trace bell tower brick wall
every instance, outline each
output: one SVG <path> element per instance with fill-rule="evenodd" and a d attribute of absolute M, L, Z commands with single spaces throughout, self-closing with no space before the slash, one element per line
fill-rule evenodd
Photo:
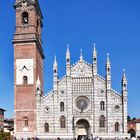
<path fill-rule="evenodd" d="M 42 46 L 41 34 L 42 22 L 42 15 L 40 10 L 39 5 L 37 0 L 33 1 L 27 0 L 16 0 L 15 4 L 16 18 L 16 28 L 13 41 L 14 49 L 14 121 L 15 137 L 20 138 L 34 137 L 36 133 L 36 97 L 35 99 L 36 91 L 36 82 L 38 77 L 39 77 L 41 84 L 43 90 L 43 62 L 44 56 Z"/>

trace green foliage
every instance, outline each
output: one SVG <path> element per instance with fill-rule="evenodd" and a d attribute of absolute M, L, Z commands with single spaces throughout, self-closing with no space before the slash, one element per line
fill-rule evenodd
<path fill-rule="evenodd" d="M 0 140 L 10 140 L 10 133 L 8 132 L 0 132 Z"/>

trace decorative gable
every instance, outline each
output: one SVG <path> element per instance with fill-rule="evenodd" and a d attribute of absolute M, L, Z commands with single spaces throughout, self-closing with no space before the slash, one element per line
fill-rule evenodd
<path fill-rule="evenodd" d="M 78 63 L 71 68 L 71 76 L 74 77 L 91 77 L 92 75 L 92 69 L 91 65 L 87 64 L 85 61 L 78 61 Z"/>

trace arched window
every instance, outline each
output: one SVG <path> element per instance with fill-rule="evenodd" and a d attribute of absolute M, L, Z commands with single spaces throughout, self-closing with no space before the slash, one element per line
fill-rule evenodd
<path fill-rule="evenodd" d="M 60 128 L 65 128 L 65 124 L 66 120 L 64 116 L 61 116 L 60 119 Z"/>
<path fill-rule="evenodd" d="M 22 15 L 22 23 L 24 24 L 28 24 L 29 20 L 28 13 L 27 12 L 23 12 Z"/>
<path fill-rule="evenodd" d="M 107 68 L 107 71 L 110 72 L 110 68 Z"/>
<path fill-rule="evenodd" d="M 67 63 L 71 62 L 70 61 L 69 57 L 68 59 L 67 57 Z"/>
<path fill-rule="evenodd" d="M 44 125 L 44 130 L 45 132 L 49 132 L 49 125 L 50 124 L 46 123 Z"/>
<path fill-rule="evenodd" d="M 24 86 L 26 84 L 28 84 L 28 77 L 27 76 L 23 76 L 23 82 Z"/>
<path fill-rule="evenodd" d="M 24 117 L 24 126 L 27 127 L 28 127 L 28 117 Z"/>
<path fill-rule="evenodd" d="M 104 128 L 105 126 L 105 118 L 102 114 L 99 119 L 99 127 Z"/>
<path fill-rule="evenodd" d="M 115 132 L 119 132 L 119 123 L 117 121 L 115 124 Z"/>
<path fill-rule="evenodd" d="M 60 102 L 60 112 L 64 111 L 64 102 Z"/>
<path fill-rule="evenodd" d="M 101 101 L 100 104 L 100 109 L 101 111 L 105 110 L 105 105 L 104 101 Z"/>

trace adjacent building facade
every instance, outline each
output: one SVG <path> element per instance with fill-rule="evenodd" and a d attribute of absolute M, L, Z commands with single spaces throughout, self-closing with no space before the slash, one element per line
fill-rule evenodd
<path fill-rule="evenodd" d="M 10 132 L 11 135 L 13 135 L 14 129 L 14 120 L 11 118 L 12 119 L 8 118 L 10 119 L 4 118 L 4 132 Z"/>
<path fill-rule="evenodd" d="M 15 4 L 16 18 L 16 29 L 13 40 L 14 50 L 14 114 L 15 112 L 14 121 L 14 125 L 15 137 L 19 138 L 36 137 L 36 136 L 43 139 L 54 139 L 58 137 L 65 139 L 69 139 L 78 138 L 79 136 L 92 137 L 98 136 L 105 137 L 113 137 L 117 136 L 122 137 L 127 137 L 127 81 L 125 73 L 123 73 L 122 82 L 122 92 L 119 93 L 112 89 L 111 74 L 111 64 L 109 59 L 109 55 L 107 56 L 106 67 L 106 74 L 105 78 L 100 76 L 98 73 L 97 56 L 97 52 L 94 45 L 92 60 L 92 65 L 86 62 L 83 57 L 82 52 L 78 61 L 72 66 L 69 47 L 67 47 L 66 56 L 66 75 L 59 79 L 58 76 L 58 64 L 55 56 L 53 68 L 53 89 L 45 95 L 43 89 L 43 61 L 44 57 L 42 45 L 41 31 L 42 25 L 42 14 L 39 5 L 38 0 L 16 0 Z"/>
<path fill-rule="evenodd" d="M 1 108 L 0 109 L 0 132 L 4 130 L 4 112 L 7 111 Z"/>
<path fill-rule="evenodd" d="M 137 119 L 133 120 L 132 120 L 128 122 L 128 133 L 130 133 L 130 136 L 133 137 L 140 137 L 140 118 Z"/>

